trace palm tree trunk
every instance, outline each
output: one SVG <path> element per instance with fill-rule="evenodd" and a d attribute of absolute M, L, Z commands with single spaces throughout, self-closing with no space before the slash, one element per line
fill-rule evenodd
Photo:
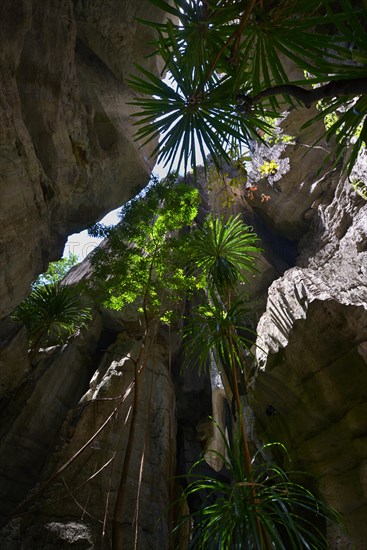
<path fill-rule="evenodd" d="M 229 329 L 227 335 L 228 342 L 230 351 L 233 375 L 233 387 L 235 397 L 240 425 L 242 445 L 244 456 L 244 463 L 246 476 L 251 480 L 251 473 L 252 469 L 251 464 L 251 457 L 249 449 L 246 428 L 239 391 L 237 367 L 235 359 L 233 340 L 232 338 L 231 329 Z M 257 530 L 259 535 L 260 543 L 260 548 L 263 549 L 270 546 L 264 544 L 264 538 L 263 529 L 256 511 L 257 499 L 256 490 L 254 486 L 250 485 L 251 498 L 255 513 Z"/>
<path fill-rule="evenodd" d="M 149 355 L 149 349 L 147 349 L 147 343 L 152 340 L 151 325 L 151 320 L 148 313 L 148 306 L 150 287 L 150 282 L 152 278 L 155 261 L 155 255 L 159 250 L 155 250 L 149 268 L 149 273 L 143 300 L 143 310 L 145 325 L 145 330 L 141 348 L 135 363 L 135 371 L 134 375 L 135 381 L 135 389 L 132 410 L 132 414 L 128 439 L 120 481 L 117 497 L 114 510 L 112 525 L 112 550 L 123 550 L 121 536 L 121 525 L 126 492 L 126 484 L 128 473 L 130 469 L 135 434 L 137 421 L 139 378 L 147 363 Z M 156 323 L 154 333 L 154 341 L 158 328 L 158 323 Z"/>
<path fill-rule="evenodd" d="M 45 335 L 47 331 L 43 330 L 38 333 L 29 351 L 28 357 L 30 362 L 31 366 L 35 366 L 33 364 L 33 360 L 34 360 L 40 348 L 42 340 Z"/>
<path fill-rule="evenodd" d="M 246 430 L 245 423 L 242 412 L 242 406 L 238 386 L 238 382 L 237 367 L 235 362 L 234 351 L 232 336 L 229 329 L 227 336 L 231 357 L 232 368 L 233 376 L 233 390 L 235 398 L 240 425 L 242 443 L 244 455 L 245 467 L 245 471 L 247 476 L 249 476 L 251 472 L 251 456 L 249 451 Z"/>
<path fill-rule="evenodd" d="M 139 400 L 139 386 L 140 378 L 147 364 L 150 353 L 151 346 L 155 341 L 158 328 L 158 323 L 154 327 L 153 335 L 147 314 L 145 317 L 146 324 L 146 328 L 143 339 L 141 349 L 135 362 L 134 375 L 135 388 L 132 409 L 132 413 L 129 432 L 119 487 L 115 505 L 112 523 L 112 550 L 123 550 L 121 538 L 121 526 L 125 502 L 127 477 L 130 470 L 137 423 L 137 416 Z"/>

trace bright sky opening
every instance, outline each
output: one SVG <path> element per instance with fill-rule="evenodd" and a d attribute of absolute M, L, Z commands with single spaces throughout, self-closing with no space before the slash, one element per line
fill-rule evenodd
<path fill-rule="evenodd" d="M 81 261 L 98 246 L 102 239 L 89 236 L 87 230 L 70 235 L 66 243 L 63 256 L 66 257 L 70 254 L 74 254 L 78 256 L 80 262 Z M 118 213 L 123 205 L 107 214 L 100 222 L 106 225 L 114 225 L 119 222 Z M 156 175 L 161 179 L 167 175 L 168 171 L 168 165 L 164 167 L 162 163 L 157 163 L 154 168 L 152 173 Z M 195 148 L 195 152 L 198 166 L 203 162 L 202 156 L 198 142 L 196 140 Z M 173 87 L 174 83 L 169 74 L 167 74 L 164 80 L 167 84 Z M 173 166 L 173 170 L 178 169 L 181 174 L 181 167 Z M 208 155 L 209 151 L 205 148 Z"/>

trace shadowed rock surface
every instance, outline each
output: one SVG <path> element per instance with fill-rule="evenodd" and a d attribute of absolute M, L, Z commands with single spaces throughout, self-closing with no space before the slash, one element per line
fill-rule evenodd
<path fill-rule="evenodd" d="M 1 257 L 0 290 L 1 294 L 0 317 L 7 315 L 28 292 L 30 283 L 47 268 L 48 262 L 60 258 L 68 235 L 89 226 L 111 210 L 123 204 L 148 182 L 152 164 L 148 159 L 151 148 L 141 149 L 133 139 L 132 108 L 128 103 L 134 97 L 125 82 L 134 70 L 135 61 L 155 71 L 155 58 L 143 59 L 149 50 L 150 30 L 136 23 L 136 17 L 157 18 L 164 13 L 143 0 L 73 2 L 69 0 L 19 0 L 12 2 L 7 0 L 1 3 L 1 96 L 0 125 L 1 185 L 0 189 L 1 215 L 0 221 Z"/>
<path fill-rule="evenodd" d="M 258 346 L 257 353 L 259 372 L 255 383 L 256 401 L 253 406 L 257 419 L 259 432 L 268 439 L 284 442 L 294 461 L 293 467 L 303 469 L 316 475 L 316 486 L 325 500 L 343 514 L 350 538 L 341 538 L 334 548 L 352 548 L 352 543 L 361 550 L 366 547 L 367 529 L 365 520 L 367 512 L 367 309 L 367 253 L 362 243 L 367 243 L 367 205 L 346 182 L 340 181 L 334 200 L 328 207 L 318 209 L 311 231 L 304 240 L 300 267 L 293 268 L 272 284 L 269 290 L 267 308 L 258 325 Z M 274 407 L 277 414 L 270 416 L 265 415 L 268 403 Z"/>

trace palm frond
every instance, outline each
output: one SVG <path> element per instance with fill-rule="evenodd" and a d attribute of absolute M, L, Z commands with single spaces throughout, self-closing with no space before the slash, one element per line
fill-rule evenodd
<path fill-rule="evenodd" d="M 81 303 L 79 290 L 75 287 L 71 287 L 57 283 L 40 286 L 33 290 L 28 298 L 21 303 L 16 309 L 13 315 L 13 319 L 25 325 L 31 345 L 37 341 L 40 345 L 47 344 L 51 335 L 57 342 L 63 341 L 63 339 L 72 334 L 78 329 L 86 325 L 92 317 L 90 307 L 84 307 Z"/>
<path fill-rule="evenodd" d="M 188 474 L 188 485 L 181 498 L 198 500 L 202 502 L 202 506 L 181 520 L 177 529 L 190 519 L 194 527 L 190 548 L 203 550 L 209 548 L 225 550 L 229 548 L 250 548 L 258 550 L 264 548 L 263 536 L 266 536 L 268 547 L 285 550 L 291 548 L 322 550 L 328 547 L 324 534 L 317 527 L 317 520 L 326 519 L 341 524 L 340 515 L 321 501 L 310 491 L 296 480 L 305 477 L 303 472 L 288 472 L 273 462 L 256 462 L 250 475 L 245 474 L 241 457 L 240 437 L 238 433 L 233 442 L 229 443 L 220 427 L 215 424 L 223 439 L 226 451 L 225 455 L 212 450 L 223 462 L 226 473 L 226 479 L 217 475 L 202 476 L 196 473 L 204 459 L 197 462 Z M 269 455 L 269 447 L 280 445 L 276 442 L 258 450 L 258 455 Z M 252 497 L 254 489 L 256 493 L 256 504 Z"/>
<path fill-rule="evenodd" d="M 211 215 L 197 232 L 192 244 L 192 269 L 198 271 L 205 280 L 209 288 L 213 288 L 220 292 L 229 288 L 234 288 L 236 284 L 247 281 L 247 274 L 253 274 L 257 271 L 256 264 L 256 256 L 261 250 L 258 246 L 258 238 L 251 228 L 244 224 L 240 215 L 235 217 L 231 216 L 228 220 Z"/>
<path fill-rule="evenodd" d="M 164 24 L 149 23 L 157 32 L 155 51 L 164 61 L 165 68 L 171 75 L 174 87 L 172 91 L 154 75 L 139 67 L 141 75 L 130 78 L 130 86 L 145 97 L 137 97 L 132 104 L 141 109 L 136 113 L 138 130 L 136 137 L 144 145 L 161 136 L 161 141 L 151 154 L 170 167 L 176 162 L 183 164 L 185 171 L 191 166 L 195 169 L 198 148 L 206 166 L 205 147 L 209 150 L 213 162 L 219 168 L 229 160 L 228 150 L 230 146 L 249 147 L 252 140 L 261 139 L 259 129 L 264 130 L 264 118 L 278 116 L 280 107 L 285 101 L 292 106 L 298 106 L 289 96 L 284 94 L 281 105 L 274 94 L 263 94 L 249 112 L 243 113 L 238 108 L 238 96 L 255 97 L 274 86 L 287 84 L 289 62 L 308 75 L 292 83 L 306 87 L 310 84 L 349 79 L 354 80 L 365 77 L 367 54 L 365 31 L 367 20 L 365 6 L 356 7 L 348 0 L 336 3 L 329 0 L 287 0 L 267 3 L 266 8 L 260 3 L 221 0 L 215 3 L 178 0 L 169 3 L 164 0 L 151 0 L 157 6 L 168 13 L 168 21 Z M 356 140 L 349 161 L 351 168 L 363 142 Z M 352 134 L 353 124 L 351 117 L 346 117 L 344 127 L 348 136 Z"/>
<path fill-rule="evenodd" d="M 230 88 L 228 78 L 212 75 L 202 91 L 198 91 L 197 83 L 190 75 L 186 75 L 176 69 L 181 60 L 176 58 L 166 66 L 174 76 L 176 89 L 172 89 L 163 81 L 156 81 L 155 77 L 140 67 L 146 78 L 132 77 L 129 81 L 130 86 L 140 93 L 153 97 L 136 98 L 131 104 L 142 109 L 133 115 L 139 119 L 135 124 L 139 127 L 135 138 L 146 144 L 161 135 L 161 141 L 151 155 L 158 155 L 158 160 L 172 168 L 173 163 L 184 165 L 185 170 L 196 163 L 195 152 L 196 143 L 205 144 L 210 152 L 212 160 L 217 167 L 222 167 L 224 162 L 229 162 L 228 144 L 236 143 L 240 148 L 245 144 L 248 148 L 251 140 L 256 136 L 259 125 L 255 115 L 240 116 L 236 110 L 237 101 Z"/>
<path fill-rule="evenodd" d="M 305 124 L 302 128 L 306 128 L 318 120 L 324 120 L 327 115 L 337 113 L 337 119 L 315 143 L 315 146 L 323 136 L 329 141 L 334 139 L 336 143 L 332 151 L 323 162 L 327 162 L 331 158 L 337 163 L 344 162 L 344 166 L 348 174 L 350 174 L 358 156 L 359 152 L 366 148 L 367 138 L 367 96 L 363 96 L 356 100 L 350 101 L 346 97 L 342 98 L 336 98 L 322 105 L 319 114 Z M 343 109 L 339 113 L 338 109 Z"/>
<path fill-rule="evenodd" d="M 221 301 L 212 296 L 210 302 L 205 300 L 199 305 L 193 308 L 183 330 L 183 339 L 185 350 L 186 364 L 196 368 L 200 371 L 207 369 L 210 353 L 214 352 L 226 369 L 226 374 L 231 378 L 231 371 L 234 367 L 244 372 L 246 368 L 244 358 L 251 356 L 251 348 L 256 338 L 256 334 L 246 327 L 250 324 L 250 313 L 242 296 L 233 300 L 230 307 L 226 308 Z M 230 332 L 231 333 L 232 343 L 227 339 Z M 232 350 L 235 362 L 232 366 Z"/>

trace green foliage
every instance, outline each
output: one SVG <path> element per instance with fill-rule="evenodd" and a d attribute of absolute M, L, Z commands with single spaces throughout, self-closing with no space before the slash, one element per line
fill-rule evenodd
<path fill-rule="evenodd" d="M 274 175 L 277 171 L 279 167 L 279 164 L 274 160 L 270 160 L 272 161 L 266 161 L 259 167 L 260 173 L 262 177 L 273 174 Z"/>
<path fill-rule="evenodd" d="M 210 194 L 211 199 L 213 202 L 213 210 L 218 210 L 224 212 L 236 206 L 243 195 L 243 191 L 247 181 L 247 175 L 244 162 L 250 159 L 244 155 L 239 155 L 235 158 L 234 156 L 232 165 L 228 167 L 228 171 L 218 171 L 214 165 L 210 165 L 206 173 L 205 182 L 205 188 Z"/>
<path fill-rule="evenodd" d="M 217 476 L 195 476 L 195 465 L 188 477 L 189 484 L 181 498 L 196 501 L 205 494 L 205 499 L 200 509 L 181 519 L 177 529 L 184 528 L 186 521 L 193 527 L 190 549 L 270 549 L 303 548 L 319 550 L 327 547 L 324 537 L 313 524 L 314 517 L 338 520 L 337 514 L 322 503 L 304 487 L 292 480 L 292 475 L 275 464 L 259 460 L 261 449 L 251 461 L 239 389 L 248 391 L 248 361 L 252 344 L 251 331 L 243 329 L 248 315 L 244 300 L 235 296 L 239 284 L 246 282 L 248 274 L 256 273 L 257 237 L 242 221 L 240 216 L 226 220 L 210 216 L 201 228 L 194 234 L 191 247 L 191 263 L 193 272 L 197 273 L 199 284 L 205 291 L 206 299 L 192 310 L 184 334 L 188 362 L 200 369 L 206 367 L 211 353 L 225 388 L 228 403 L 235 404 L 238 422 L 238 433 L 235 440 L 228 442 L 218 425 L 225 447 L 225 455 L 212 451 L 223 462 L 228 478 L 227 482 Z"/>
<path fill-rule="evenodd" d="M 197 190 L 183 183 L 176 183 L 174 177 L 160 183 L 155 182 L 146 193 L 145 197 L 131 201 L 122 214 L 122 220 L 119 225 L 107 231 L 108 241 L 105 246 L 97 249 L 92 258 L 96 276 L 102 291 L 104 305 L 118 311 L 130 303 L 134 303 L 137 314 L 168 322 L 185 294 L 195 287 L 195 279 L 184 273 L 190 246 L 188 229 L 193 223 L 198 211 L 199 195 Z"/>
<path fill-rule="evenodd" d="M 242 455 L 242 446 L 238 437 L 230 445 L 217 424 L 225 446 L 225 456 L 212 450 L 223 462 L 228 475 L 228 482 L 217 476 L 199 476 L 194 473 L 196 469 L 204 459 L 195 464 L 188 478 L 190 483 L 182 495 L 181 499 L 205 498 L 204 507 L 183 518 L 177 529 L 183 527 L 188 520 L 193 527 L 189 548 L 207 550 L 249 549 L 260 550 L 273 548 L 283 550 L 289 548 L 322 550 L 327 548 L 327 542 L 317 526 L 317 520 L 329 519 L 340 524 L 340 518 L 338 514 L 319 500 L 308 490 L 296 481 L 300 476 L 300 472 L 287 472 L 273 462 L 258 460 L 260 455 L 269 455 L 269 445 L 259 449 L 252 462 L 252 467 L 250 475 L 244 470 Z M 253 488 L 256 488 L 256 502 L 253 501 Z"/>
<path fill-rule="evenodd" d="M 359 152 L 366 147 L 367 137 L 367 94 L 355 100 L 349 101 L 344 98 L 338 98 L 328 101 L 324 101 L 324 109 L 313 119 L 303 126 L 306 128 L 315 121 L 326 119 L 326 128 L 325 137 L 329 142 L 334 137 L 336 141 L 334 152 L 336 162 L 340 162 L 346 155 L 346 164 L 349 174 L 356 162 Z M 343 108 L 343 112 L 337 112 Z"/>
<path fill-rule="evenodd" d="M 13 319 L 25 325 L 32 351 L 36 351 L 41 346 L 50 343 L 58 343 L 62 342 L 69 336 L 85 325 L 91 318 L 90 308 L 82 306 L 80 298 L 80 291 L 75 287 L 63 286 L 58 282 L 36 287 L 31 293 L 15 310 L 13 315 Z"/>
<path fill-rule="evenodd" d="M 244 371 L 245 365 L 244 357 L 248 355 L 251 347 L 256 339 L 256 333 L 249 328 L 244 335 L 244 325 L 251 325 L 250 313 L 246 305 L 246 301 L 241 297 L 234 299 L 229 307 L 225 307 L 214 295 L 210 301 L 203 301 L 190 312 L 190 317 L 183 331 L 186 357 L 187 363 L 194 366 L 200 371 L 205 370 L 208 364 L 208 359 L 212 351 L 215 355 L 217 366 L 232 382 L 231 368 L 238 368 L 241 373 L 247 375 Z M 232 350 L 235 364 L 232 364 Z M 224 371 L 220 365 L 227 365 Z M 227 338 L 231 333 L 231 339 Z"/>
<path fill-rule="evenodd" d="M 143 96 L 132 102 L 141 109 L 136 115 L 138 127 L 137 138 L 146 143 L 161 135 L 160 145 L 152 153 L 169 165 L 177 161 L 186 167 L 196 165 L 195 139 L 205 162 L 205 146 L 209 149 L 212 161 L 218 167 L 229 160 L 228 148 L 248 146 L 251 140 L 263 140 L 262 134 L 272 133 L 272 125 L 268 123 L 287 107 L 298 105 L 285 92 L 263 93 L 288 83 L 287 67 L 292 64 L 309 75 L 291 83 L 300 86 L 346 80 L 356 81 L 365 78 L 367 58 L 366 23 L 366 7 L 360 3 L 356 6 L 349 0 L 334 2 L 327 0 L 286 0 L 262 3 L 249 0 L 220 0 L 216 2 L 187 0 L 150 0 L 169 15 L 165 24 L 145 22 L 156 30 L 155 53 L 162 57 L 173 82 L 173 89 L 151 73 L 139 66 L 140 75 L 130 78 L 130 85 Z M 357 126 L 363 125 L 360 138 L 354 145 L 349 159 L 349 169 L 353 166 L 358 152 L 366 141 L 366 96 L 359 94 L 356 104 L 349 104 L 351 93 L 331 99 L 319 117 L 323 117 L 342 104 L 348 107 L 341 121 L 328 130 L 326 137 L 333 137 L 341 124 L 344 131 L 337 134 L 337 158 L 341 155 Z M 281 105 L 276 97 L 277 93 L 283 96 Z"/>
<path fill-rule="evenodd" d="M 197 307 L 192 310 L 184 331 L 184 339 L 186 350 L 187 361 L 200 369 L 205 368 L 210 352 L 216 353 L 217 363 L 225 364 L 228 377 L 232 380 L 233 368 L 244 374 L 245 364 L 244 359 L 252 343 L 250 331 L 246 332 L 246 337 L 241 335 L 241 329 L 249 315 L 243 296 L 234 297 L 239 285 L 245 283 L 249 274 L 253 275 L 257 272 L 256 265 L 256 256 L 261 250 L 258 246 L 258 237 L 243 222 L 240 215 L 225 220 L 211 215 L 194 234 L 191 245 L 191 272 L 197 275 L 197 287 L 205 290 L 206 298 Z"/>
<path fill-rule="evenodd" d="M 256 272 L 256 256 L 261 250 L 257 245 L 258 239 L 255 233 L 247 226 L 243 222 L 240 215 L 225 220 L 211 215 L 195 234 L 191 247 L 192 263 L 193 269 L 199 274 L 202 288 L 208 288 L 209 292 L 216 292 L 220 294 L 226 293 L 240 283 L 247 281 L 246 274 Z"/>
<path fill-rule="evenodd" d="M 363 199 L 367 201 L 367 184 L 365 183 L 360 179 L 356 178 L 350 182 L 352 186 L 356 193 L 360 195 Z"/>
<path fill-rule="evenodd" d="M 78 263 L 78 257 L 70 253 L 68 257 L 64 257 L 58 261 L 50 263 L 47 271 L 39 276 L 32 286 L 31 294 L 17 306 L 12 316 L 15 321 L 25 325 L 31 350 L 31 359 L 41 346 L 63 343 L 66 339 L 80 328 L 84 327 L 91 318 L 91 309 L 82 305 L 79 288 L 59 284 L 72 267 Z"/>
<path fill-rule="evenodd" d="M 48 269 L 44 274 L 40 275 L 34 283 L 33 288 L 38 287 L 42 285 L 54 284 L 62 280 L 71 268 L 78 263 L 78 256 L 74 254 L 69 253 L 68 257 L 64 257 L 57 261 L 50 263 Z"/>
<path fill-rule="evenodd" d="M 187 362 L 201 369 L 206 367 L 210 352 L 214 353 L 220 373 L 228 378 L 233 392 L 235 392 L 239 375 L 243 375 L 246 387 L 246 358 L 254 339 L 249 328 L 245 336 L 241 333 L 250 316 L 243 296 L 236 297 L 239 285 L 248 282 L 248 276 L 256 273 L 256 257 L 261 250 L 257 245 L 259 240 L 254 232 L 241 221 L 241 216 L 229 217 L 226 221 L 222 218 L 216 218 L 212 214 L 194 234 L 191 246 L 191 271 L 197 275 L 197 286 L 205 290 L 206 298 L 191 313 L 184 330 L 184 338 Z"/>

